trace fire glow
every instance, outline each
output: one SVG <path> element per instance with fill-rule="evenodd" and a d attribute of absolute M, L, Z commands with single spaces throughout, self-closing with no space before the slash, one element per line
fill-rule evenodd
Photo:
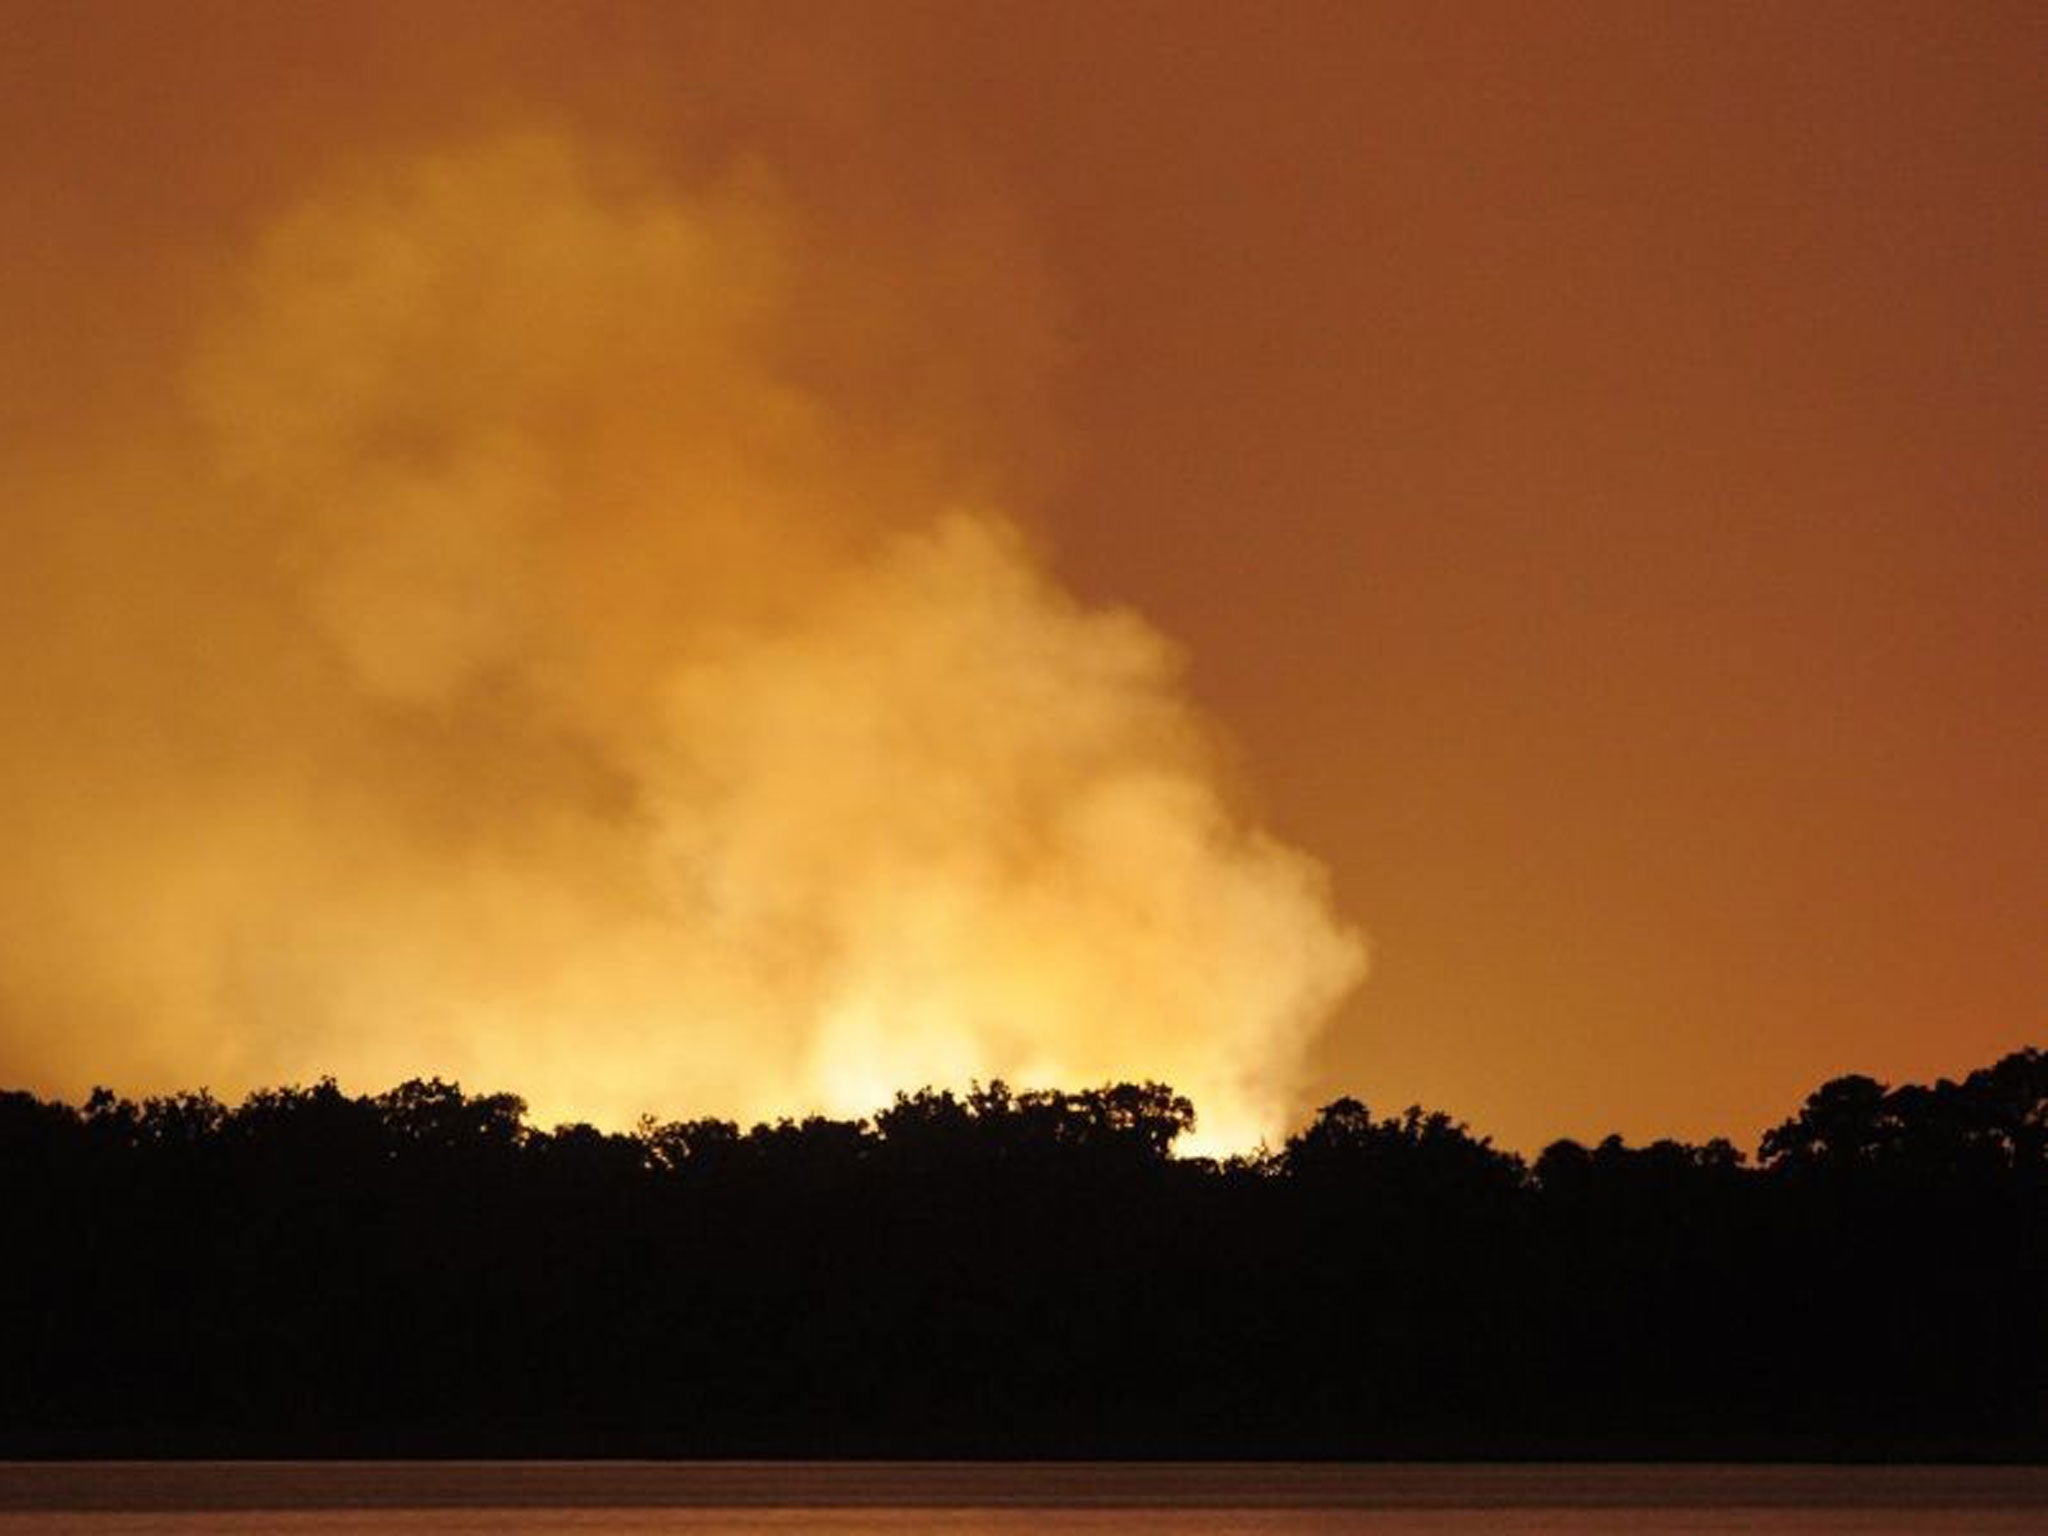
<path fill-rule="evenodd" d="M 178 448 L 137 445 L 89 474 L 30 480 L 18 612 L 55 642 L 26 684 L 46 725 L 10 767 L 8 836 L 37 921 L 6 927 L 7 1012 L 51 1021 L 25 1043 L 44 1079 L 209 1080 L 219 1090 L 330 1073 L 367 1087 L 429 1073 L 528 1093 L 539 1118 L 869 1111 L 896 1089 L 1001 1077 L 1028 1085 L 1159 1078 L 1194 1098 L 1206 1148 L 1241 1146 L 1282 1129 L 1306 1045 L 1364 969 L 1361 941 L 1332 914 L 1320 866 L 1257 829 L 1235 802 L 1168 642 L 1132 613 L 1088 607 L 1057 584 L 1021 527 L 931 446 L 948 424 L 839 394 L 806 326 L 819 294 L 852 294 L 769 177 L 748 168 L 687 191 L 555 134 L 529 133 L 386 162 L 304 195 L 264 230 L 194 347 L 182 384 L 194 429 Z"/>

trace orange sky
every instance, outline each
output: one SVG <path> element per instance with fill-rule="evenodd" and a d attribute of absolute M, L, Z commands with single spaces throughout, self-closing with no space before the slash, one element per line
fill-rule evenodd
<path fill-rule="evenodd" d="M 1439 1105 L 1525 1150 L 1558 1135 L 1753 1135 L 1829 1074 L 1916 1078 L 1978 1066 L 2048 1028 L 2048 508 L 2043 507 L 2043 25 L 2038 7 L 1865 4 L 1786 7 L 1073 4 L 693 8 L 631 4 L 9 5 L 0 26 L 0 418 L 11 476 L 71 476 L 109 441 L 169 431 L 159 397 L 250 241 L 306 186 L 414 148 L 540 123 L 632 146 L 683 181 L 758 161 L 802 214 L 804 251 L 845 248 L 859 270 L 791 300 L 810 320 L 780 365 L 843 408 L 842 442 L 889 439 L 889 486 L 929 455 L 948 486 L 1001 496 L 1082 598 L 1133 607 L 1184 649 L 1192 694 L 1230 736 L 1233 773 L 1271 828 L 1330 867 L 1338 908 L 1369 937 L 1373 971 L 1315 1045 L 1297 1098 Z M 42 723 L 17 700 L 11 729 L 32 755 Z M 0 915 L 30 922 L 35 893 L 13 890 Z"/>

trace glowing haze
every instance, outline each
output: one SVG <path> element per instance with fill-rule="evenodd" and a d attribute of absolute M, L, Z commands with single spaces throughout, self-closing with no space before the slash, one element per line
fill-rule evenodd
<path fill-rule="evenodd" d="M 1088 607 L 1061 589 L 972 459 L 976 431 L 925 398 L 877 399 L 859 363 L 945 274 L 831 249 L 763 165 L 735 164 L 681 187 L 609 142 L 531 127 L 373 158 L 304 189 L 250 234 L 162 385 L 182 402 L 182 430 L 81 466 L 18 471 L 3 702 L 37 729 L 9 759 L 0 827 L 12 855 L 0 971 L 13 1074 L 75 1091 L 89 1080 L 234 1089 L 328 1073 L 365 1088 L 428 1072 L 528 1093 L 540 1118 L 870 1110 L 896 1088 L 1001 1076 L 1036 1085 L 1159 1077 L 1195 1098 L 1207 1145 L 1239 1145 L 1282 1129 L 1312 1036 L 1363 971 L 1362 944 L 1330 910 L 1321 868 L 1246 820 L 1206 725 L 1181 694 L 1174 648 L 1134 613 Z"/>
<path fill-rule="evenodd" d="M 1530 1154 L 1558 1135 L 1752 1139 L 1829 1075 L 1931 1081 L 2039 1041 L 2048 1009 L 2048 665 L 2048 434 L 2042 433 L 2044 120 L 2039 6 L 1455 5 L 709 0 L 352 0 L 346 5 L 78 0 L 8 9 L 0 59 L 0 1081 L 53 1093 L 432 1069 L 535 1094 L 540 1113 L 751 1113 L 954 1072 L 1169 1075 L 1218 1117 L 1265 1125 L 1341 1096 L 1443 1107 Z M 1373 943 L 1368 986 L 1317 874 L 1257 830 L 1313 853 Z"/>

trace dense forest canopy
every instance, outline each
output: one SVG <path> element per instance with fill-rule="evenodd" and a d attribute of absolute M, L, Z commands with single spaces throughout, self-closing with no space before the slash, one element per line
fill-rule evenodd
<path fill-rule="evenodd" d="M 528 1125 L 522 1100 L 427 1079 L 356 1097 L 327 1082 L 258 1091 L 232 1107 L 201 1091 L 131 1101 L 99 1089 L 80 1107 L 0 1093 L 0 1186 L 14 1258 L 0 1273 L 0 1452 L 18 1454 L 1758 1455 L 2044 1456 L 2048 1446 L 2048 1054 L 2028 1048 L 1956 1082 L 1889 1087 L 1856 1075 L 1825 1083 L 1747 1159 L 1729 1143 L 1555 1143 L 1529 1164 L 1440 1112 L 1379 1115 L 1350 1097 L 1330 1104 L 1280 1148 L 1223 1161 L 1172 1155 L 1195 1110 L 1166 1085 L 1123 1083 L 1080 1092 L 920 1089 L 864 1120 L 643 1121 L 633 1133 Z"/>

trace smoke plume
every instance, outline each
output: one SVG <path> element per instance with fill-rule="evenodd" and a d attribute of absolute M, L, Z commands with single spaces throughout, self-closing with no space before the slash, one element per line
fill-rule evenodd
<path fill-rule="evenodd" d="M 330 1073 L 363 1088 L 425 1073 L 529 1093 L 541 1118 L 869 1110 L 896 1088 L 1000 1076 L 1031 1085 L 1158 1077 L 1195 1098 L 1209 1145 L 1241 1144 L 1280 1127 L 1306 1043 L 1362 970 L 1361 944 L 1331 913 L 1320 868 L 1246 819 L 1166 641 L 1134 614 L 1084 605 L 1050 575 L 955 392 L 956 357 L 877 373 L 865 356 L 944 354 L 946 322 L 919 304 L 958 299 L 959 253 L 919 260 L 839 249 L 765 167 L 744 161 L 683 181 L 576 133 L 524 130 L 338 169 L 262 222 L 214 286 L 176 374 L 177 431 L 137 435 L 90 463 L 14 453 L 1 704 L 14 746 L 0 772 L 0 1022 L 10 1075 L 73 1093 L 94 1079 L 148 1089 L 208 1082 L 219 1092 Z"/>

